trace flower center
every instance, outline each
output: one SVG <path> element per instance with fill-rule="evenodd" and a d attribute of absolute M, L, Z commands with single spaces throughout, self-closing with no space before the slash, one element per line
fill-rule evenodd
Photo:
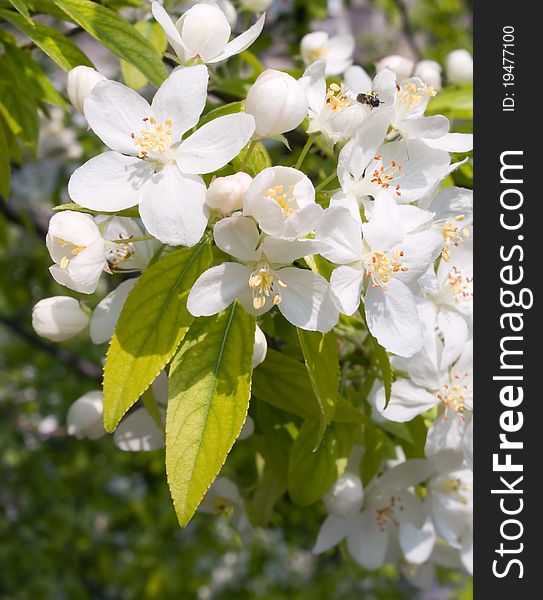
<path fill-rule="evenodd" d="M 132 132 L 131 136 L 134 141 L 135 145 L 139 147 L 139 157 L 144 158 L 148 156 L 149 152 L 156 153 L 164 153 L 171 145 L 171 137 L 173 133 L 172 128 L 173 124 L 171 119 L 167 119 L 163 122 L 158 122 L 154 116 L 149 118 L 144 118 L 145 127 L 141 129 L 138 135 Z"/>
<path fill-rule="evenodd" d="M 435 89 L 430 85 L 418 85 L 413 82 L 409 82 L 402 85 L 398 94 L 398 98 L 402 105 L 408 110 L 414 109 L 421 105 L 423 101 L 436 95 Z"/>
<path fill-rule="evenodd" d="M 471 486 L 467 483 L 463 483 L 460 478 L 448 478 L 441 482 L 439 486 L 439 492 L 449 495 L 454 495 L 462 504 L 467 505 L 469 502 L 468 497 L 462 492 L 470 492 Z"/>
<path fill-rule="evenodd" d="M 395 183 L 401 175 L 403 167 L 404 166 L 393 159 L 388 167 L 382 166 L 374 168 L 372 175 L 371 183 L 373 183 L 381 187 L 382 189 L 387 190 L 394 186 L 395 195 L 401 197 L 400 184 Z M 375 156 L 375 160 L 380 161 L 383 157 L 379 154 Z"/>
<path fill-rule="evenodd" d="M 390 523 L 398 526 L 399 524 L 396 518 L 396 510 L 403 511 L 403 506 L 395 496 L 391 496 L 388 503 L 384 506 L 376 510 L 376 516 L 377 524 L 380 530 L 384 531 L 385 526 Z"/>
<path fill-rule="evenodd" d="M 217 496 L 214 500 L 213 505 L 211 510 L 212 514 L 219 515 L 226 514 L 230 511 L 231 507 L 231 503 L 227 500 L 221 497 Z"/>
<path fill-rule="evenodd" d="M 272 188 L 269 188 L 266 192 L 266 197 L 271 200 L 274 200 L 280 207 L 284 216 L 287 217 L 295 212 L 295 208 L 291 205 L 295 203 L 295 199 L 293 195 L 294 185 L 290 185 L 285 192 L 285 186 L 281 185 L 277 185 Z"/>
<path fill-rule="evenodd" d="M 67 246 L 72 248 L 65 248 L 70 254 L 63 256 L 59 264 L 60 268 L 64 269 L 68 268 L 71 259 L 76 256 L 81 252 L 86 249 L 86 246 L 76 245 L 71 242 L 65 240 L 61 238 L 57 238 L 59 242 L 63 248 Z"/>
<path fill-rule="evenodd" d="M 106 242 L 106 258 L 111 268 L 116 269 L 124 262 L 134 255 L 134 248 L 127 243 L 122 243 Z"/>
<path fill-rule="evenodd" d="M 461 228 L 460 222 L 465 219 L 465 215 L 458 215 L 454 217 L 456 222 L 446 221 L 442 226 L 441 232 L 444 239 L 442 254 L 443 259 L 448 262 L 451 257 L 450 248 L 453 246 L 458 247 L 465 239 L 469 238 L 469 228 Z"/>
<path fill-rule="evenodd" d="M 267 264 L 263 264 L 258 266 L 250 275 L 248 283 L 252 291 L 253 305 L 256 310 L 263 308 L 266 304 L 269 297 L 274 306 L 280 304 L 282 300 L 280 288 L 286 288 L 287 284 L 279 280 Z"/>
<path fill-rule="evenodd" d="M 447 277 L 447 284 L 449 287 L 456 302 L 459 302 L 465 298 L 473 296 L 472 285 L 473 281 L 473 277 L 466 277 L 457 267 L 453 267 Z"/>
<path fill-rule="evenodd" d="M 463 418 L 464 412 L 470 407 L 466 407 L 466 399 L 468 398 L 469 386 L 462 382 L 469 376 L 469 372 L 466 372 L 461 375 L 456 374 L 452 377 L 451 382 L 443 384 L 440 392 L 437 393 L 437 397 L 445 407 L 454 411 Z M 448 417 L 445 414 L 445 419 Z"/>
<path fill-rule="evenodd" d="M 395 249 L 390 257 L 387 253 L 380 251 L 375 251 L 370 254 L 369 258 L 366 262 L 366 279 L 372 278 L 373 287 L 381 287 L 383 291 L 387 291 L 386 284 L 399 272 L 406 272 L 409 270 L 400 259 L 404 258 L 404 251 L 400 249 Z"/>
<path fill-rule="evenodd" d="M 333 82 L 327 89 L 326 98 L 326 102 L 333 112 L 340 112 L 345 109 L 350 107 L 353 104 L 348 95 L 348 90 L 345 85 L 340 86 Z"/>
<path fill-rule="evenodd" d="M 309 54 L 313 62 L 326 57 L 329 53 L 329 50 L 327 46 L 322 46 L 318 48 L 314 48 L 309 51 Z"/>

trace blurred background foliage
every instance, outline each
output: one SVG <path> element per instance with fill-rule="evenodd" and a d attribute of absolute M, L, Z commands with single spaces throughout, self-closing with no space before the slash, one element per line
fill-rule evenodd
<path fill-rule="evenodd" d="M 67 293 L 48 276 L 49 257 L 43 241 L 52 207 L 67 200 L 66 181 L 73 169 L 101 149 L 98 140 L 87 133 L 84 119 L 69 108 L 65 93 L 66 70 L 78 64 L 93 64 L 106 75 L 142 89 L 153 76 L 152 63 L 165 50 L 165 40 L 148 19 L 149 5 L 141 0 L 105 0 L 99 4 L 82 0 L 0 0 L 0 599 L 7 599 L 242 598 L 274 600 L 328 598 L 467 600 L 472 594 L 461 581 L 448 580 L 441 589 L 421 593 L 408 585 L 394 568 L 384 568 L 378 575 L 365 573 L 344 554 L 333 550 L 317 558 L 310 551 L 325 514 L 320 504 L 299 510 L 285 498 L 280 500 L 250 547 L 243 544 L 227 518 L 198 514 L 184 531 L 178 527 L 165 481 L 163 452 L 129 454 L 118 451 L 109 436 L 97 442 L 78 441 L 65 435 L 65 415 L 70 404 L 85 392 L 99 387 L 103 348 L 92 346 L 84 335 L 58 346 L 36 338 L 31 327 L 31 307 L 42 298 Z M 264 33 L 251 50 L 267 66 L 299 71 L 301 64 L 284 59 L 299 54 L 299 40 L 307 31 L 322 28 L 332 33 L 352 32 L 357 41 L 356 61 L 373 73 L 375 61 L 393 52 L 417 60 L 425 57 L 442 62 L 448 52 L 459 47 L 472 50 L 471 0 L 274 0 Z M 448 88 L 429 107 L 452 118 L 455 131 L 471 130 L 471 89 Z M 249 487 L 252 483 L 258 434 L 236 445 L 222 473 Z M 70 7 L 93 4 L 100 18 L 112 19 L 125 40 L 116 57 L 108 48 L 108 34 L 70 16 Z M 243 98 L 247 86 L 239 80 L 240 59 L 235 58 L 221 71 L 224 88 L 215 90 L 220 102 Z M 316 182 L 325 178 L 335 166 L 311 155 L 305 164 Z M 292 164 L 297 160 L 280 146 L 269 147 L 274 164 Z M 454 174 L 454 184 L 471 187 L 473 170 L 469 162 Z M 282 418 L 280 410 L 255 406 L 250 411 L 257 422 L 265 420 L 257 411 L 267 409 L 266 419 Z M 110 281 L 85 300 L 91 307 L 119 281 Z M 168 2 L 169 9 L 181 6 L 179 2 Z"/>

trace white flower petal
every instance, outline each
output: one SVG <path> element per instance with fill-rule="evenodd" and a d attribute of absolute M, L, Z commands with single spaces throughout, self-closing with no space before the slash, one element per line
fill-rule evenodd
<path fill-rule="evenodd" d="M 460 554 L 462 563 L 468 572 L 473 576 L 473 536 L 471 533 L 463 538 L 462 543 Z"/>
<path fill-rule="evenodd" d="M 208 223 L 208 210 L 205 203 L 206 193 L 206 188 L 202 179 L 196 176 L 185 176 L 174 166 L 168 166 L 153 176 L 142 189 L 140 195 L 140 216 L 148 232 L 165 244 L 173 245 L 194 246 L 201 238 Z"/>
<path fill-rule="evenodd" d="M 248 283 L 252 268 L 236 263 L 224 263 L 206 270 L 196 281 L 189 294 L 186 307 L 193 316 L 208 316 L 216 314 L 228 307 L 234 300 L 240 296 L 245 289 L 249 289 Z"/>
<path fill-rule="evenodd" d="M 316 235 L 317 239 L 325 243 L 329 249 L 323 251 L 322 255 L 333 263 L 340 264 L 348 264 L 360 260 L 362 253 L 362 234 L 359 222 L 352 218 L 351 212 L 348 209 L 341 206 L 334 206 L 327 209 L 324 213 L 323 218 Z"/>
<path fill-rule="evenodd" d="M 441 138 L 447 134 L 449 130 L 450 124 L 449 120 L 445 117 L 441 115 L 423 117 L 412 119 L 408 119 L 401 122 L 401 133 L 404 138 L 424 138 L 433 140 Z"/>
<path fill-rule="evenodd" d="M 288 286 L 281 290 L 282 301 L 279 305 L 279 310 L 287 320 L 297 327 L 312 331 L 328 332 L 336 325 L 339 315 L 329 296 L 329 284 L 323 277 L 311 271 L 292 267 L 288 267 L 279 270 L 276 275 Z"/>
<path fill-rule="evenodd" d="M 93 312 L 89 327 L 89 332 L 91 340 L 94 344 L 101 344 L 109 340 L 112 336 L 123 307 L 128 295 L 135 285 L 137 278 L 133 278 L 123 282 L 98 303 Z"/>
<path fill-rule="evenodd" d="M 259 241 L 259 232 L 254 221 L 247 217 L 236 215 L 220 220 L 214 227 L 214 237 L 216 245 L 222 250 L 228 254 L 242 261 L 254 261 L 258 260 L 260 253 L 256 251 Z"/>
<path fill-rule="evenodd" d="M 427 460 L 421 459 L 410 459 L 401 463 L 384 473 L 377 481 L 379 488 L 385 495 L 390 492 L 402 490 L 418 484 L 424 481 L 433 473 L 434 469 L 433 465 Z"/>
<path fill-rule="evenodd" d="M 182 173 L 197 174 L 203 174 L 212 172 L 220 168 L 238 155 L 254 133 L 255 125 L 254 119 L 251 115 L 239 113 L 220 117 L 204 125 L 183 142 L 175 152 L 175 159 Z"/>
<path fill-rule="evenodd" d="M 350 66 L 345 72 L 343 78 L 345 83 L 352 93 L 356 95 L 360 93 L 369 93 L 372 89 L 372 80 L 363 68 L 359 66 Z"/>
<path fill-rule="evenodd" d="M 137 155 L 139 150 L 130 134 L 134 133 L 136 136 L 145 125 L 143 119 L 151 116 L 150 104 L 135 91 L 120 83 L 108 79 L 98 83 L 84 101 L 84 113 L 91 128 L 110 149 L 121 153 L 131 155 Z"/>
<path fill-rule="evenodd" d="M 299 82 L 299 83 L 305 91 L 307 96 L 309 110 L 316 115 L 320 114 L 325 104 L 326 95 L 325 60 L 319 60 L 308 66 Z"/>
<path fill-rule="evenodd" d="M 347 266 L 341 266 L 334 270 L 330 280 L 331 296 L 338 310 L 342 313 L 351 316 L 358 308 L 360 303 L 364 280 L 364 276 L 363 271 Z"/>
<path fill-rule="evenodd" d="M 465 429 L 465 423 L 454 411 L 448 410 L 445 415 L 438 417 L 429 429 L 425 446 L 425 452 L 428 457 L 435 464 L 437 469 L 441 471 L 451 470 L 460 467 L 463 462 L 463 450 L 462 446 Z"/>
<path fill-rule="evenodd" d="M 356 517 L 353 521 L 352 526 L 347 539 L 347 544 L 350 555 L 361 565 L 366 568 L 372 570 L 380 568 L 384 562 L 389 540 L 389 534 L 387 529 L 378 527 L 376 518 L 371 510 L 366 510 Z"/>
<path fill-rule="evenodd" d="M 190 58 L 199 56 L 203 62 L 208 62 L 224 50 L 227 45 L 231 32 L 231 28 L 226 17 L 216 4 L 195 4 L 178 20 L 177 27 L 180 31 L 183 40 L 190 51 Z"/>
<path fill-rule="evenodd" d="M 135 452 L 156 450 L 164 447 L 165 443 L 164 438 L 164 434 L 151 417 L 145 408 L 139 408 L 124 418 L 117 428 L 113 436 L 115 445 L 121 450 Z"/>
<path fill-rule="evenodd" d="M 323 523 L 319 531 L 316 543 L 313 549 L 313 553 L 319 554 L 331 548 L 336 545 L 347 536 L 351 528 L 352 522 L 352 517 L 342 517 L 334 515 L 329 515 Z"/>
<path fill-rule="evenodd" d="M 388 291 L 384 291 L 379 287 L 368 287 L 365 297 L 365 310 L 369 329 L 372 334 L 386 350 L 400 356 L 410 357 L 420 350 L 423 344 L 422 326 L 418 316 L 416 305 L 411 291 L 402 283 L 396 279 L 391 279 L 386 285 Z"/>
<path fill-rule="evenodd" d="M 283 265 L 288 264 L 302 257 L 320 253 L 324 246 L 320 241 L 308 239 L 296 240 L 288 240 L 275 238 L 267 236 L 262 244 L 262 250 L 271 263 Z"/>
<path fill-rule="evenodd" d="M 170 44 L 178 56 L 184 61 L 190 53 L 189 50 L 183 41 L 179 32 L 174 23 L 161 4 L 157 1 L 152 1 L 152 13 L 155 19 L 162 27 L 167 37 Z"/>
<path fill-rule="evenodd" d="M 404 239 L 405 233 L 405 226 L 400 214 L 399 207 L 396 203 L 388 194 L 381 193 L 376 196 L 371 216 L 368 222 L 363 224 L 362 228 L 364 239 L 373 250 L 378 251 L 388 251 Z"/>
<path fill-rule="evenodd" d="M 172 123 L 172 128 L 171 144 L 177 143 L 184 133 L 196 125 L 205 106 L 207 97 L 208 71 L 204 64 L 190 67 L 182 67 L 175 69 L 159 88 L 155 95 L 151 105 L 153 116 L 161 123 L 169 119 Z"/>
<path fill-rule="evenodd" d="M 376 394 L 376 408 L 382 416 L 389 420 L 397 422 L 407 422 L 419 415 L 434 407 L 437 403 L 436 398 L 421 387 L 414 385 L 409 381 L 404 379 L 398 379 L 392 385 L 392 390 L 389 405 L 385 408 L 386 399 L 384 387 L 380 388 Z"/>
<path fill-rule="evenodd" d="M 432 552 L 436 539 L 436 533 L 431 521 L 427 521 L 421 529 L 408 522 L 401 524 L 399 530 L 399 540 L 402 551 L 406 560 L 412 564 L 420 565 L 428 560 Z"/>
<path fill-rule="evenodd" d="M 104 240 L 101 237 L 94 242 L 69 261 L 68 266 L 63 269 L 57 265 L 52 265 L 49 270 L 56 282 L 78 292 L 88 294 L 94 293 L 98 285 L 103 270 L 106 265 L 105 259 Z"/>
<path fill-rule="evenodd" d="M 473 134 L 447 133 L 441 137 L 434 139 L 425 139 L 424 141 L 429 147 L 455 153 L 461 153 L 470 152 L 473 148 Z"/>
<path fill-rule="evenodd" d="M 441 310 L 437 316 L 437 323 L 443 334 L 444 342 L 444 346 L 441 364 L 441 368 L 444 369 L 451 365 L 460 354 L 465 346 L 469 336 L 468 326 L 463 316 L 450 310 Z"/>
<path fill-rule="evenodd" d="M 137 205 L 139 200 L 139 193 L 144 183 L 151 178 L 154 172 L 153 164 L 137 158 L 122 155 L 116 152 L 105 152 L 89 160 L 73 173 L 68 184 L 68 190 L 70 198 L 79 205 L 94 210 L 109 212 L 116 212 Z"/>
<path fill-rule="evenodd" d="M 265 22 L 265 13 L 260 16 L 260 17 L 255 24 L 227 44 L 223 51 L 213 58 L 207 61 L 208 63 L 213 64 L 224 60 L 245 50 L 251 46 L 261 33 Z"/>

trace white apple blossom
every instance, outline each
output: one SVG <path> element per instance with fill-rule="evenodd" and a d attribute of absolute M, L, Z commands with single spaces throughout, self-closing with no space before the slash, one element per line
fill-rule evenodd
<path fill-rule="evenodd" d="M 213 229 L 216 246 L 241 262 L 226 262 L 205 271 L 198 279 L 190 291 L 187 303 L 188 310 L 195 316 L 208 316 L 222 311 L 237 299 L 249 314 L 260 315 L 276 306 L 286 319 L 299 328 L 327 332 L 337 323 L 338 313 L 329 297 L 329 284 L 323 277 L 311 271 L 290 266 L 293 261 L 303 256 L 313 254 L 323 246 L 311 240 L 287 240 L 261 236 L 254 221 L 250 217 L 232 216 L 218 222 Z"/>
<path fill-rule="evenodd" d="M 166 244 L 191 246 L 199 241 L 207 224 L 206 187 L 199 175 L 214 171 L 235 157 L 246 144 L 254 132 L 254 119 L 249 115 L 239 113 L 220 117 L 204 125 L 184 140 L 183 135 L 196 125 L 206 102 L 208 73 L 204 65 L 175 69 L 157 92 L 151 106 L 136 92 L 119 83 L 108 81 L 99 83 L 85 101 L 85 115 L 92 129 L 113 151 L 104 153 L 90 160 L 73 173 L 68 186 L 70 197 L 81 206 L 99 211 L 114 212 L 138 205 L 141 218 L 148 232 Z"/>
<path fill-rule="evenodd" d="M 254 117 L 256 124 L 255 132 L 257 137 L 265 137 L 276 138 L 287 132 L 296 128 L 306 116 L 308 111 L 308 101 L 303 87 L 298 81 L 288 74 L 274 69 L 268 69 L 261 73 L 249 91 L 245 103 L 245 112 Z"/>
<path fill-rule="evenodd" d="M 414 62 L 407 58 L 397 55 L 389 55 L 380 60 L 376 65 L 376 72 L 380 71 L 385 68 L 393 70 L 396 74 L 398 80 L 401 81 L 408 78 L 412 73 L 414 66 Z"/>
<path fill-rule="evenodd" d="M 106 79 L 103 75 L 91 67 L 83 66 L 78 66 L 69 71 L 67 81 L 67 92 L 71 103 L 78 112 L 83 114 L 84 110 L 84 101 L 94 88 L 97 83 Z"/>
<path fill-rule="evenodd" d="M 315 202 L 315 190 L 309 178 L 300 171 L 289 167 L 271 167 L 259 172 L 246 191 L 244 203 L 244 215 L 254 217 L 263 232 L 277 238 L 293 240 L 305 236 L 316 228 L 322 219 L 323 213 L 322 207 Z"/>
<path fill-rule="evenodd" d="M 347 546 L 350 554 L 359 564 L 368 569 L 377 569 L 383 565 L 389 546 L 398 542 L 403 553 L 409 555 L 411 561 L 423 562 L 427 558 L 426 537 L 420 533 L 424 525 L 425 517 L 422 502 L 408 489 L 426 480 L 432 472 L 432 466 L 425 460 L 408 460 L 392 468 L 383 475 L 372 480 L 364 492 L 362 510 L 349 512 L 344 515 L 331 513 L 322 525 L 313 552 L 320 553 L 336 545 L 343 539 L 347 538 Z"/>
<path fill-rule="evenodd" d="M 379 102 L 379 106 L 371 108 L 365 105 L 366 110 L 374 111 L 393 107 L 397 91 L 396 86 L 396 74 L 391 68 L 384 68 L 377 72 L 373 80 L 369 76 L 361 66 L 351 66 L 344 72 L 344 80 L 345 84 L 350 91 L 354 99 L 360 94 L 364 94 L 375 97 Z"/>
<path fill-rule="evenodd" d="M 362 506 L 364 495 L 363 485 L 359 477 L 353 473 L 347 472 L 338 479 L 327 493 L 322 499 L 327 512 L 331 515 L 335 515 L 339 517 L 346 517 L 359 512 Z"/>
<path fill-rule="evenodd" d="M 421 349 L 422 343 L 422 325 L 419 319 L 414 296 L 410 286 L 424 274 L 441 250 L 442 239 L 439 233 L 429 227 L 432 215 L 414 206 L 399 206 L 387 195 L 380 194 L 376 198 L 369 222 L 360 224 L 345 207 L 338 206 L 327 209 L 322 224 L 318 229 L 316 238 L 329 246 L 320 252 L 327 259 L 342 266 L 335 269 L 330 280 L 332 298 L 341 312 L 350 315 L 356 311 L 363 295 L 365 312 L 369 330 L 386 349 L 401 356 L 411 356 Z"/>
<path fill-rule="evenodd" d="M 46 241 L 47 248 L 55 264 L 48 269 L 56 282 L 77 292 L 91 294 L 96 290 L 102 272 L 107 269 L 105 249 L 105 242 L 94 219 L 89 215 L 68 210 L 55 213 L 50 221 Z"/>
<path fill-rule="evenodd" d="M 473 472 L 469 469 L 460 469 L 436 474 L 428 483 L 427 501 L 430 505 L 434 524 L 437 532 L 449 545 L 459 550 L 461 559 L 464 566 L 469 573 L 473 574 Z"/>
<path fill-rule="evenodd" d="M 436 61 L 428 60 L 422 60 L 415 65 L 414 76 L 420 78 L 424 83 L 433 87 L 437 93 L 442 89 L 441 72 L 442 68 Z"/>
<path fill-rule="evenodd" d="M 79 439 L 88 438 L 92 440 L 98 439 L 106 434 L 102 419 L 103 411 L 103 395 L 101 391 L 92 391 L 83 395 L 70 406 L 66 417 L 68 434 Z"/>
<path fill-rule="evenodd" d="M 265 360 L 267 353 L 267 342 L 266 337 L 264 333 L 261 328 L 257 324 L 255 331 L 255 337 L 254 348 L 253 352 L 252 365 L 253 369 L 259 365 Z"/>
<path fill-rule="evenodd" d="M 405 560 L 400 561 L 401 572 L 410 584 L 421 590 L 427 590 L 436 584 L 437 576 L 437 567 L 442 567 L 454 570 L 458 572 L 463 572 L 463 566 L 460 560 L 458 549 L 453 548 L 442 541 L 437 540 L 427 561 L 421 564 L 412 564 Z"/>
<path fill-rule="evenodd" d="M 121 450 L 133 452 L 150 451 L 163 448 L 165 444 L 163 430 L 158 426 L 145 408 L 138 408 L 123 419 L 117 428 L 113 436 L 115 445 Z"/>
<path fill-rule="evenodd" d="M 112 291 L 101 300 L 93 311 L 89 326 L 89 332 L 91 340 L 94 344 L 101 344 L 110 340 L 112 336 L 126 299 L 136 283 L 138 279 L 134 278 L 121 283 Z"/>
<path fill-rule="evenodd" d="M 88 326 L 90 317 L 90 311 L 81 305 L 79 301 L 73 298 L 65 296 L 54 296 L 40 301 L 33 306 L 32 313 L 32 325 L 36 333 L 42 337 L 55 342 L 59 342 L 67 340 L 75 336 L 82 331 Z"/>
<path fill-rule="evenodd" d="M 212 4 L 218 6 L 223 13 L 226 17 L 231 28 L 234 28 L 237 22 L 238 15 L 236 8 L 233 3 L 229 0 L 200 0 L 199 3 L 202 4 Z"/>
<path fill-rule="evenodd" d="M 181 64 L 190 65 L 200 62 L 214 64 L 225 60 L 247 49 L 259 37 L 264 25 L 265 15 L 261 16 L 253 26 L 230 42 L 231 26 L 225 13 L 214 3 L 200 3 L 193 6 L 180 17 L 175 24 L 159 2 L 153 1 L 152 6 L 153 16 L 162 27 Z"/>
<path fill-rule="evenodd" d="M 302 38 L 300 48 L 302 58 L 307 67 L 308 66 L 318 60 L 324 60 L 326 76 L 334 76 L 342 74 L 352 63 L 352 58 L 355 47 L 355 41 L 352 35 L 341 35 L 330 37 L 329 34 L 323 31 L 317 31 L 307 34 Z"/>
<path fill-rule="evenodd" d="M 447 77 L 448 81 L 452 84 L 468 84 L 473 82 L 473 59 L 470 53 L 465 49 L 457 49 L 448 54 L 445 60 Z"/>
<path fill-rule="evenodd" d="M 248 174 L 244 172 L 240 172 L 228 176 L 215 178 L 211 183 L 207 191 L 206 198 L 206 202 L 209 207 L 217 209 L 224 215 L 229 214 L 235 211 L 242 209 L 244 196 L 252 181 L 252 177 Z"/>

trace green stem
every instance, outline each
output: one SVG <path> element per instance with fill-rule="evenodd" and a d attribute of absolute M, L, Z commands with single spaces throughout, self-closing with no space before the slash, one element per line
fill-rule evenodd
<path fill-rule="evenodd" d="M 316 188 L 316 192 L 320 191 L 324 188 L 337 177 L 337 173 L 335 170 L 334 172 L 322 181 Z"/>
<path fill-rule="evenodd" d="M 306 143 L 298 159 L 294 168 L 299 170 L 303 162 L 314 142 L 316 138 L 315 134 L 311 134 L 308 138 Z"/>
<path fill-rule="evenodd" d="M 126 238 L 115 240 L 111 240 L 113 243 L 122 244 L 145 241 L 153 240 L 156 239 L 152 236 L 138 236 L 140 237 L 135 236 L 135 237 Z"/>
<path fill-rule="evenodd" d="M 245 171 L 246 168 L 250 158 L 258 142 L 254 140 L 250 143 L 249 147 L 246 152 L 241 164 L 240 171 Z"/>

